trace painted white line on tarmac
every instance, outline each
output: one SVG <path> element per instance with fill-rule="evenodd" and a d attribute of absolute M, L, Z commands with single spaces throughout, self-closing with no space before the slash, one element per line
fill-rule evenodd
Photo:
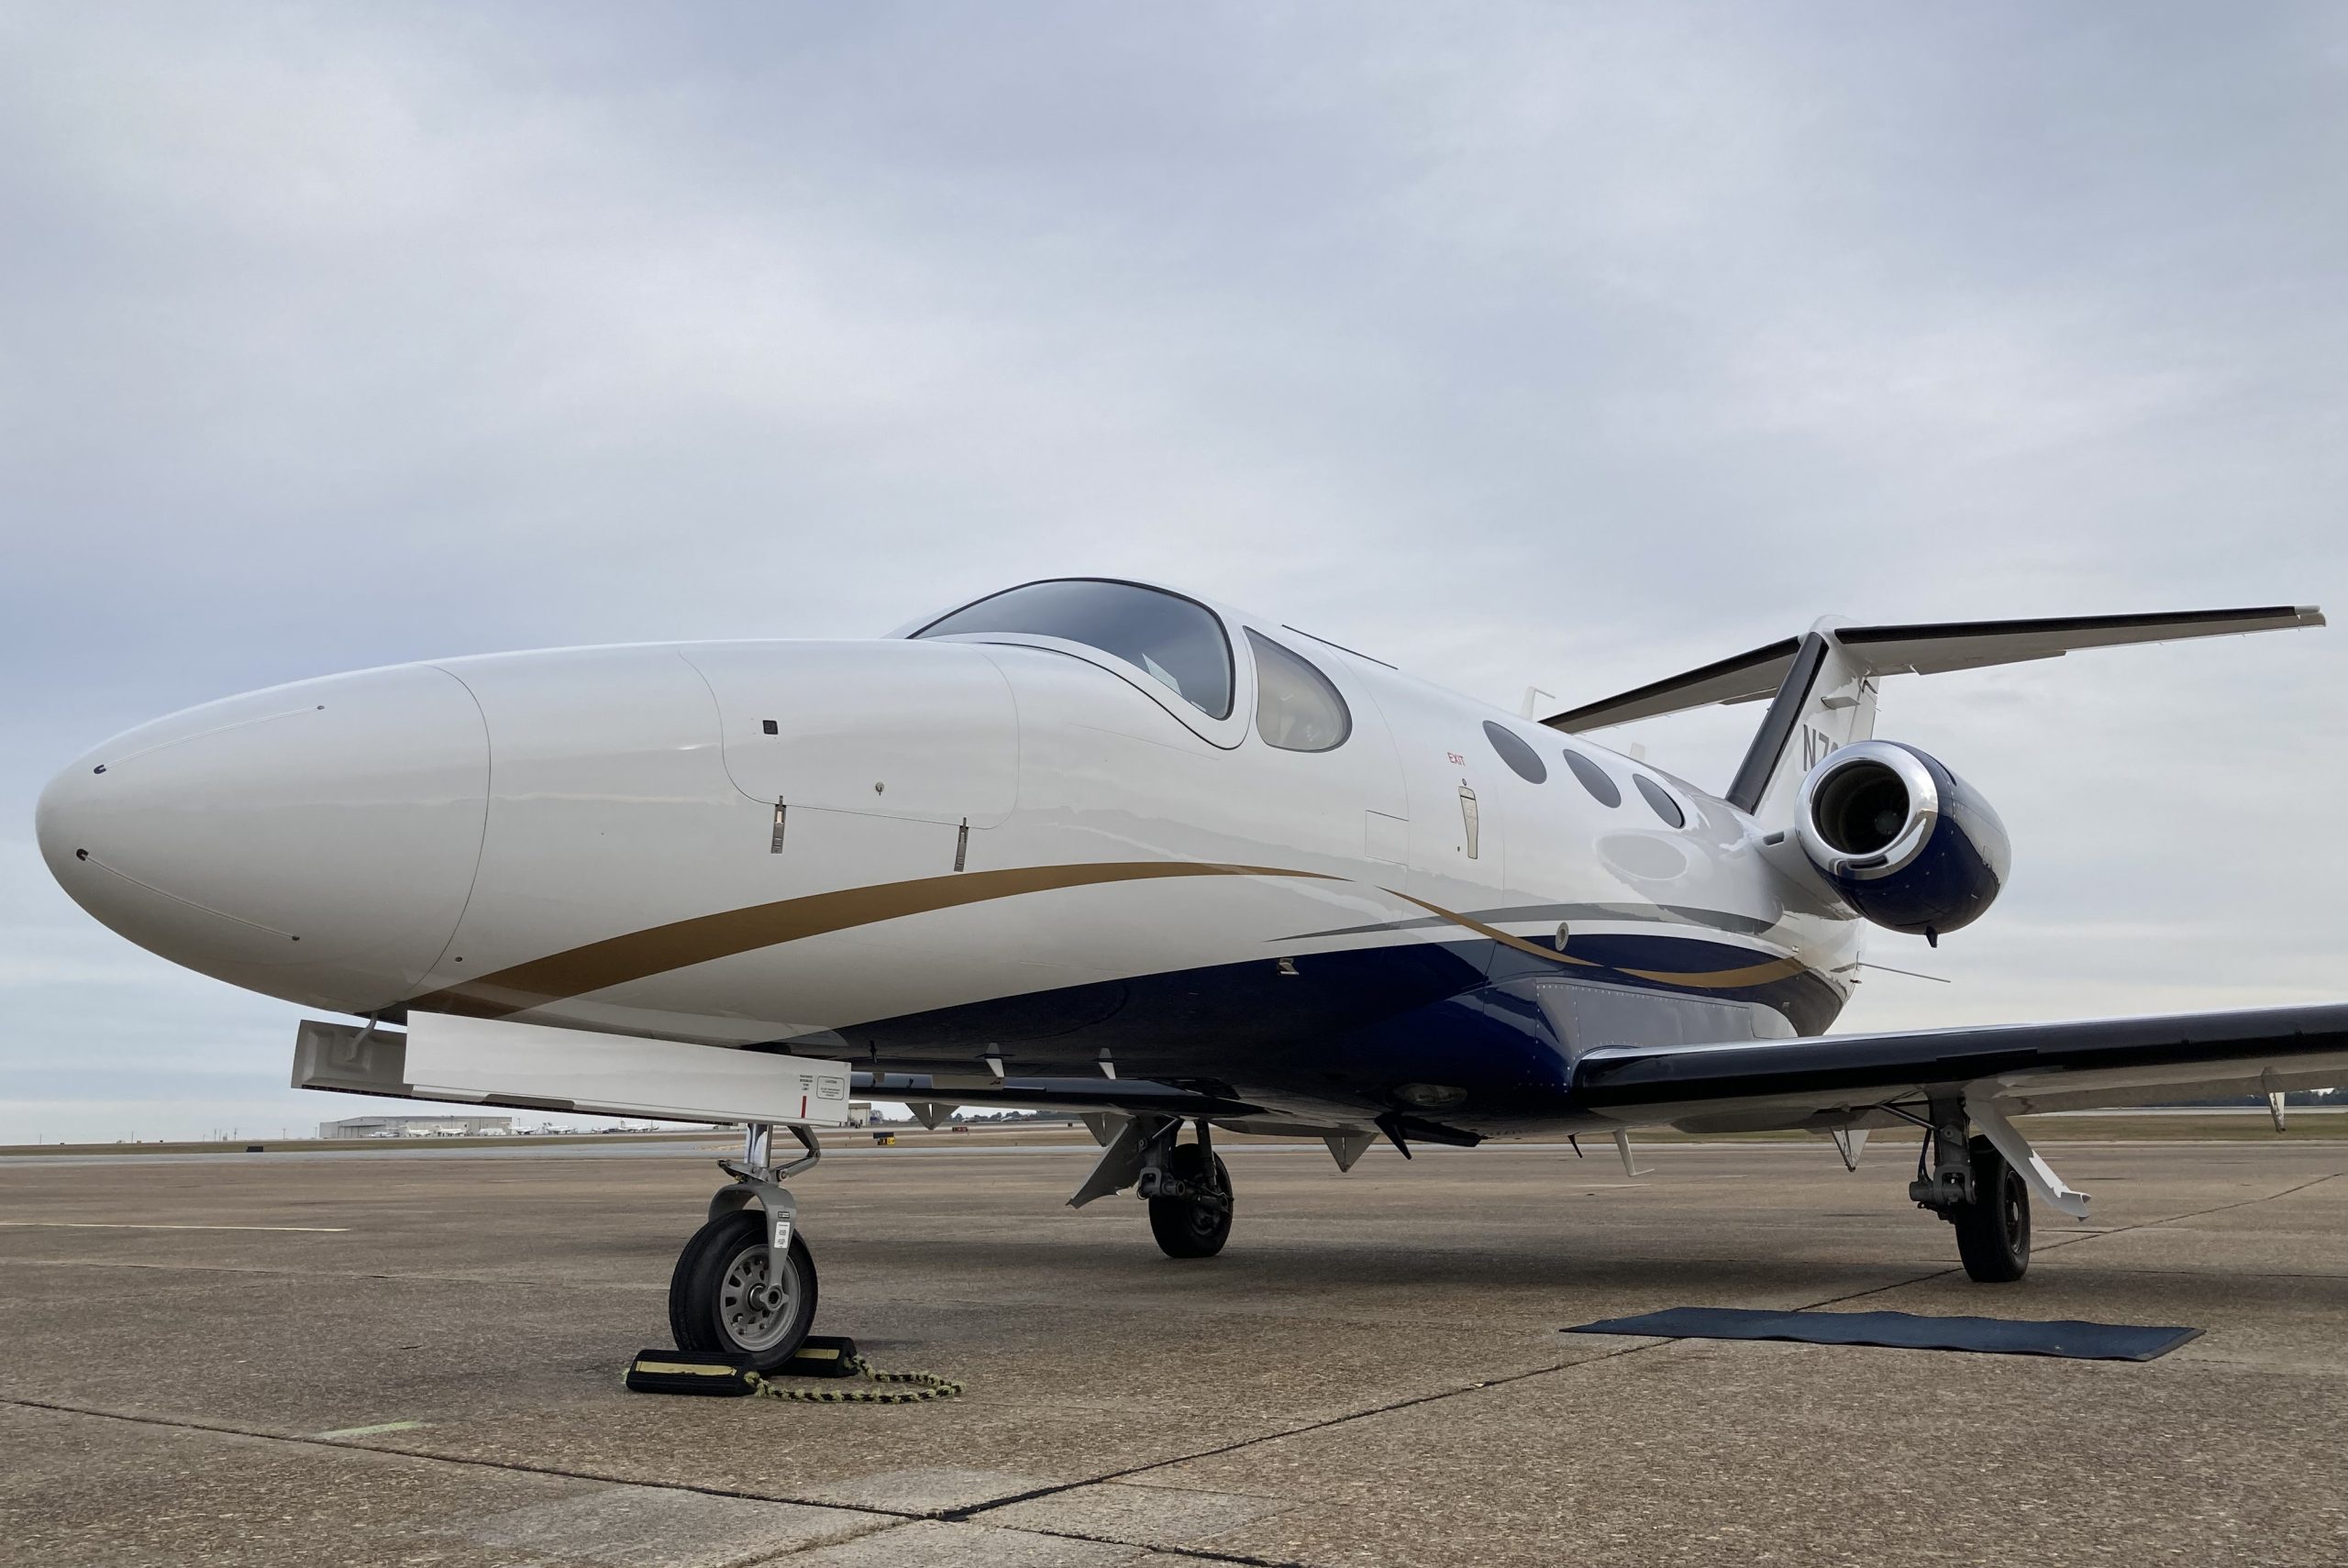
<path fill-rule="evenodd" d="M 391 1422 L 331 1430 L 312 1434 L 315 1440 L 325 1441 L 348 1439 L 416 1430 L 427 1424 L 418 1420 L 401 1420 Z"/>

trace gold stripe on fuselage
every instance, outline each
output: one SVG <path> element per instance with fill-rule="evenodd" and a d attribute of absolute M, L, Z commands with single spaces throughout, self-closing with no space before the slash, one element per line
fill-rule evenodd
<path fill-rule="evenodd" d="M 1227 876 L 1336 879 L 1327 874 L 1278 867 L 1168 861 L 1091 863 L 1007 868 L 847 889 L 689 918 L 581 945 L 512 966 L 411 999 L 415 1009 L 473 1017 L 500 1018 L 666 972 L 790 942 L 921 913 L 1049 890 L 1176 877 Z M 1659 984 L 1700 988 L 1738 988 L 1769 984 L 1804 972 L 1798 959 L 1781 958 L 1750 966 L 1695 974 L 1624 968 L 1613 972 Z M 1598 961 L 1561 952 L 1393 889 L 1379 890 L 1512 949 L 1563 966 L 1604 970 Z"/>
<path fill-rule="evenodd" d="M 1797 958 L 1782 957 L 1754 966 L 1704 972 L 1675 972 L 1615 966 L 1611 972 L 1660 984 L 1708 989 L 1743 988 L 1768 984 L 1803 973 L 1807 967 Z M 1597 968 L 1608 968 L 1597 961 L 1570 955 L 1507 933 L 1461 913 L 1389 889 L 1381 890 L 1518 951 L 1557 963 Z"/>
<path fill-rule="evenodd" d="M 524 963 L 412 999 L 414 1009 L 495 1019 L 661 973 L 785 943 L 907 916 L 1039 891 L 1161 878 L 1229 876 L 1333 879 L 1321 873 L 1276 867 L 1166 861 L 1038 866 L 966 873 L 841 889 L 694 917 L 595 942 Z"/>
<path fill-rule="evenodd" d="M 1592 967 L 1603 967 L 1592 960 L 1565 954 L 1508 933 L 1463 914 L 1390 889 L 1381 889 L 1390 896 L 1414 905 L 1511 948 L 1559 964 Z"/>
<path fill-rule="evenodd" d="M 1717 971 L 1685 973 L 1624 968 L 1616 971 L 1631 977 L 1669 985 L 1702 988 L 1727 989 L 1756 987 L 1792 977 L 1806 971 L 1806 966 L 1795 958 L 1786 957 L 1754 966 Z"/>

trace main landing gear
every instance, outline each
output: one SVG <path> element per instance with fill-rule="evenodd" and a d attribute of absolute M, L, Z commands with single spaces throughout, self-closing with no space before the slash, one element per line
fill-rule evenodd
<path fill-rule="evenodd" d="M 1160 1163 L 1144 1167 L 1136 1188 L 1147 1201 L 1149 1226 L 1160 1250 L 1172 1258 L 1202 1258 L 1219 1253 L 1230 1234 L 1234 1214 L 1233 1187 L 1224 1161 L 1213 1153 L 1208 1123 L 1202 1118 L 1198 1123 L 1198 1142 L 1174 1144 L 1169 1129 Z"/>
<path fill-rule="evenodd" d="M 670 1326 L 679 1350 L 727 1353 L 753 1371 L 772 1371 L 790 1359 L 812 1328 L 817 1303 L 817 1276 L 812 1255 L 795 1228 L 795 1198 L 781 1186 L 787 1177 L 814 1165 L 821 1154 L 813 1132 L 795 1125 L 789 1129 L 806 1153 L 779 1167 L 770 1161 L 771 1124 L 749 1123 L 742 1159 L 719 1163 L 736 1180 L 711 1198 L 708 1220 L 684 1245 L 672 1274 L 669 1300 Z"/>
<path fill-rule="evenodd" d="M 1178 1143 L 1182 1120 L 1169 1115 L 1087 1117 L 1104 1147 L 1100 1160 L 1069 1203 L 1077 1208 L 1130 1187 L 1147 1202 L 1150 1228 L 1159 1248 L 1171 1258 L 1212 1257 L 1223 1249 L 1232 1227 L 1234 1198 L 1228 1169 L 1213 1150 L 1211 1124 L 1202 1117 L 1196 1121 L 1196 1142 Z"/>
<path fill-rule="evenodd" d="M 2031 1198 L 2025 1177 L 1985 1135 L 1969 1136 L 1966 1106 L 1960 1101 L 1933 1101 L 1930 1124 L 1909 1195 L 1920 1206 L 1934 1211 L 1954 1226 L 1961 1259 L 1968 1277 L 1979 1283 L 2010 1283 L 2024 1277 L 2031 1253 Z"/>

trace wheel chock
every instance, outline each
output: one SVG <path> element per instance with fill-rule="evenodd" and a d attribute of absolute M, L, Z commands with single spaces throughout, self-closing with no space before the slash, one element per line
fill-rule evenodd
<path fill-rule="evenodd" d="M 809 1335 L 781 1367 L 770 1374 L 754 1374 L 745 1359 L 724 1353 L 656 1349 L 642 1350 L 628 1367 L 623 1382 L 630 1391 L 710 1397 L 742 1397 L 757 1393 L 761 1378 L 779 1376 L 836 1378 L 856 1375 L 860 1366 L 854 1340 L 847 1337 Z"/>
<path fill-rule="evenodd" d="M 747 1369 L 732 1357 L 719 1353 L 649 1349 L 639 1352 L 626 1372 L 623 1385 L 632 1392 L 711 1397 L 748 1397 L 757 1391 Z"/>
<path fill-rule="evenodd" d="M 847 1336 L 822 1336 L 811 1334 L 803 1341 L 800 1346 L 774 1375 L 832 1378 L 855 1375 L 859 1364 L 855 1341 Z"/>
<path fill-rule="evenodd" d="M 754 1370 L 741 1358 L 724 1353 L 651 1349 L 640 1352 L 625 1374 L 624 1386 L 631 1391 L 703 1397 L 742 1397 L 757 1395 L 811 1403 L 912 1404 L 959 1396 L 961 1384 L 928 1372 L 890 1373 L 871 1368 L 858 1354 L 852 1338 L 810 1335 L 782 1365 L 769 1375 Z M 783 1387 L 775 1380 L 785 1377 L 833 1380 L 858 1377 L 873 1384 L 912 1386 L 883 1390 L 822 1391 Z"/>

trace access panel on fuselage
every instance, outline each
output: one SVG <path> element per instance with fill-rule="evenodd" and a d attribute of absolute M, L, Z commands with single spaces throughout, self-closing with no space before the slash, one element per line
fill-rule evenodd
<path fill-rule="evenodd" d="M 809 642 L 691 645 L 681 651 L 710 685 L 721 716 L 725 768 L 742 792 L 764 803 L 988 828 L 1005 821 L 1016 801 L 1019 756 L 1018 720 L 1008 682 L 981 648 L 967 645 L 903 641 Z"/>

